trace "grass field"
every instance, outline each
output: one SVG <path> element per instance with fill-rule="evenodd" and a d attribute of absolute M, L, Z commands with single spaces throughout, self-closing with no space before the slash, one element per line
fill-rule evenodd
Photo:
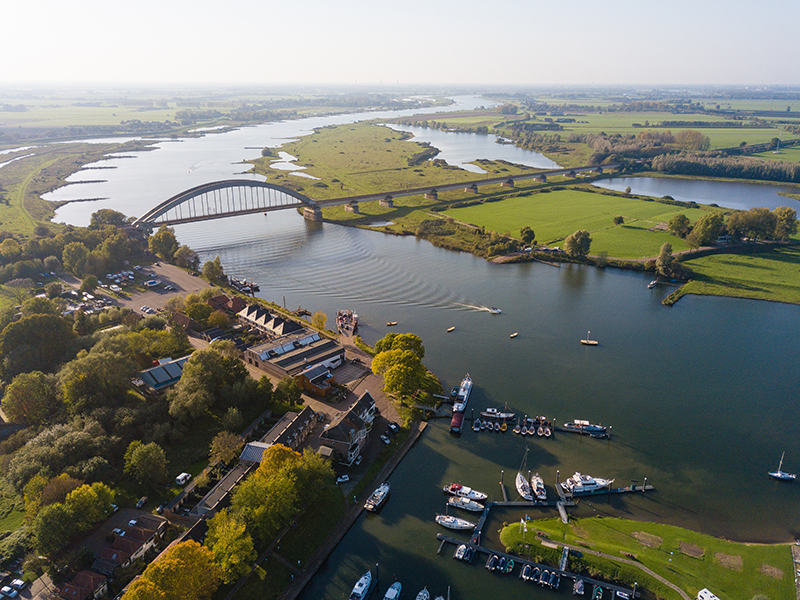
<path fill-rule="evenodd" d="M 694 597 L 700 589 L 707 588 L 724 600 L 748 600 L 761 593 L 771 600 L 795 599 L 793 559 L 788 545 L 761 545 L 736 543 L 668 525 L 613 518 L 572 519 L 565 526 L 558 518 L 528 522 L 528 532 L 524 538 L 518 522 L 502 529 L 501 540 L 505 547 L 523 555 L 534 554 L 541 545 L 534 532 L 541 531 L 554 541 L 588 549 L 621 558 L 626 557 L 645 566 Z M 599 568 L 604 573 L 615 572 L 616 578 L 630 586 L 636 581 L 641 587 L 669 600 L 681 598 L 676 592 L 635 566 L 612 560 L 597 558 L 586 553 L 578 564 L 570 563 L 573 568 Z"/>
<path fill-rule="evenodd" d="M 778 247 L 769 251 L 750 254 L 736 254 L 713 255 L 684 261 L 696 274 L 694 279 L 681 289 L 684 294 L 720 295 L 800 304 L 800 245 Z"/>
<path fill-rule="evenodd" d="M 683 213 L 693 222 L 712 208 L 692 209 L 633 198 L 595 193 L 574 189 L 566 189 L 547 193 L 528 194 L 498 202 L 447 210 L 444 214 L 457 220 L 509 235 L 518 237 L 520 228 L 526 225 L 534 230 L 538 243 L 546 245 L 558 244 L 568 235 L 579 229 L 588 230 L 593 238 L 590 254 L 607 253 L 610 257 L 627 258 L 657 257 L 661 244 L 671 242 L 674 251 L 688 249 L 684 241 L 664 231 L 648 231 L 653 227 L 668 222 L 675 214 Z M 625 223 L 619 227 L 613 224 L 614 216 L 623 216 Z"/>
<path fill-rule="evenodd" d="M 794 146 L 783 148 L 777 153 L 771 151 L 753 154 L 751 156 L 758 158 L 783 162 L 800 162 L 800 146 Z"/>

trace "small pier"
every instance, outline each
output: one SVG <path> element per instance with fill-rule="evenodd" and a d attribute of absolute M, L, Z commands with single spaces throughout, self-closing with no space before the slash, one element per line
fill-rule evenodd
<path fill-rule="evenodd" d="M 561 517 L 562 523 L 568 524 L 569 518 L 565 508 L 565 501 L 560 501 L 555 503 Z"/>

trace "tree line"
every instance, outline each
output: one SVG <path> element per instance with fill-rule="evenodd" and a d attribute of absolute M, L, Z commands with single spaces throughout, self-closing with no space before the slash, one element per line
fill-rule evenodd
<path fill-rule="evenodd" d="M 783 162 L 747 157 L 731 156 L 720 153 L 709 153 L 691 154 L 684 152 L 669 154 L 664 154 L 654 157 L 651 162 L 652 169 L 663 173 L 690 175 L 708 177 L 726 177 L 731 178 L 789 182 L 800 183 L 800 163 Z"/>

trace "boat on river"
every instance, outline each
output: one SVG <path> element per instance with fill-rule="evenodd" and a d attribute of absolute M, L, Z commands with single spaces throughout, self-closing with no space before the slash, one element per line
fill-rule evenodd
<path fill-rule="evenodd" d="M 542 501 L 546 500 L 546 490 L 543 482 L 543 478 L 537 473 L 531 477 L 531 485 L 536 499 Z"/>
<path fill-rule="evenodd" d="M 373 512 L 377 511 L 387 500 L 390 492 L 390 482 L 385 481 L 370 495 L 365 504 L 365 508 L 370 511 Z"/>
<path fill-rule="evenodd" d="M 587 331 L 587 335 L 586 339 L 582 339 L 581 338 L 580 343 L 584 345 L 588 345 L 595 346 L 599 344 L 598 340 L 593 340 L 589 338 L 590 331 Z"/>
<path fill-rule="evenodd" d="M 442 515 L 440 514 L 435 517 L 435 521 L 440 525 L 449 529 L 458 530 L 474 529 L 476 525 L 475 523 L 456 517 L 448 515 Z"/>
<path fill-rule="evenodd" d="M 585 584 L 583 580 L 577 577 L 574 582 L 573 589 L 573 595 L 583 595 L 585 591 Z"/>
<path fill-rule="evenodd" d="M 577 472 L 560 484 L 564 492 L 573 495 L 579 495 L 598 491 L 609 487 L 613 483 L 614 479 L 596 478 Z"/>
<path fill-rule="evenodd" d="M 768 475 L 776 479 L 784 481 L 794 481 L 796 478 L 796 474 L 786 472 L 782 471 L 782 463 L 784 459 L 785 452 L 783 452 L 780 460 L 778 470 L 774 472 L 768 472 Z"/>
<path fill-rule="evenodd" d="M 521 570 L 519 577 L 525 581 L 529 581 L 532 574 L 533 568 L 531 564 L 525 564 Z"/>
<path fill-rule="evenodd" d="M 466 556 L 467 546 L 464 544 L 460 544 L 454 553 L 453 558 L 457 559 L 458 560 L 464 560 L 465 554 Z"/>
<path fill-rule="evenodd" d="M 453 412 L 463 412 L 466 408 L 471 392 L 473 385 L 473 381 L 467 372 L 460 385 L 454 401 Z"/>
<path fill-rule="evenodd" d="M 575 431 L 581 433 L 604 433 L 607 431 L 607 427 L 597 424 L 592 424 L 586 420 L 576 420 L 571 423 L 565 423 L 564 428 L 571 431 Z"/>
<path fill-rule="evenodd" d="M 368 571 L 358 580 L 350 594 L 349 600 L 364 600 L 370 593 L 372 586 L 372 575 L 371 571 Z"/>
<path fill-rule="evenodd" d="M 603 588 L 599 585 L 595 585 L 594 588 L 592 596 L 592 600 L 602 600 L 603 596 Z"/>
<path fill-rule="evenodd" d="M 473 431 L 477 432 L 480 431 L 481 427 L 481 421 L 478 419 L 474 419 L 472 427 Z"/>
<path fill-rule="evenodd" d="M 515 434 L 521 434 L 521 429 L 519 419 L 513 430 Z"/>
<path fill-rule="evenodd" d="M 460 433 L 462 429 L 464 418 L 464 412 L 454 412 L 452 416 L 451 421 L 450 429 L 452 433 Z"/>
<path fill-rule="evenodd" d="M 416 600 L 430 600 L 430 594 L 427 589 L 428 588 L 424 587 L 423 590 L 420 591 L 416 597 Z"/>
<path fill-rule="evenodd" d="M 448 505 L 465 510 L 475 512 L 482 512 L 485 507 L 478 502 L 464 497 L 454 496 L 450 496 L 447 501 Z"/>
<path fill-rule="evenodd" d="M 402 584 L 398 581 L 394 581 L 386 592 L 384 596 L 384 600 L 399 600 L 402 594 Z"/>
<path fill-rule="evenodd" d="M 522 498 L 528 501 L 533 501 L 533 497 L 531 487 L 529 481 L 523 473 L 523 471 L 526 465 L 528 450 L 527 447 L 525 454 L 515 479 L 515 486 L 518 493 Z"/>
<path fill-rule="evenodd" d="M 395 326 L 399 323 L 395 321 L 391 321 L 386 323 L 387 327 L 390 327 Z"/>
<path fill-rule="evenodd" d="M 502 312 L 503 311 L 499 308 L 495 307 L 490 307 L 492 308 L 487 309 L 490 314 L 501 314 Z"/>
<path fill-rule="evenodd" d="M 508 406 L 506 405 L 502 408 L 488 408 L 479 414 L 483 417 L 488 418 L 500 421 L 512 421 L 516 417 L 515 413 L 508 410 Z"/>
<path fill-rule="evenodd" d="M 649 289 L 653 289 L 658 284 L 658 280 L 656 279 L 657 280 L 653 280 L 648 284 L 647 288 Z"/>
<path fill-rule="evenodd" d="M 463 485 L 459 483 L 452 483 L 444 486 L 443 491 L 454 496 L 463 497 L 478 502 L 482 502 L 489 498 L 487 494 Z"/>

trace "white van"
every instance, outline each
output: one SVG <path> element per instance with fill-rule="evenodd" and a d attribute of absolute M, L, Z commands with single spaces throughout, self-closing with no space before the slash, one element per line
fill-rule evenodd
<path fill-rule="evenodd" d="M 177 485 L 182 486 L 186 484 L 192 477 L 192 475 L 188 473 L 184 472 L 177 476 L 175 481 Z"/>

